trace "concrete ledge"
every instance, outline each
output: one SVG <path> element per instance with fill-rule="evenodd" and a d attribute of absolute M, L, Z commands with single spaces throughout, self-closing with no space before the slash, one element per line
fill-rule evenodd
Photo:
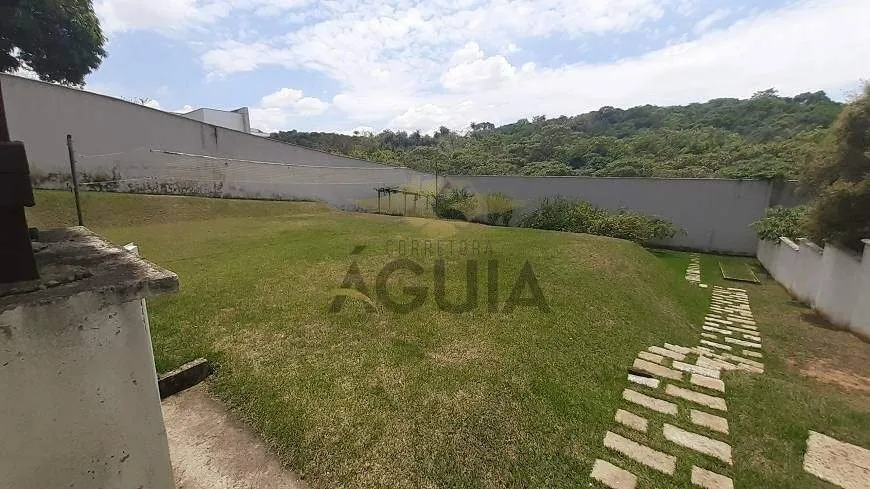
<path fill-rule="evenodd" d="M 794 251 L 799 251 L 800 247 L 790 239 L 786 237 L 780 237 L 780 241 L 788 246 Z"/>
<path fill-rule="evenodd" d="M 213 370 L 207 360 L 203 358 L 198 358 L 158 377 L 158 384 L 161 400 L 187 389 L 201 382 L 211 374 Z"/>

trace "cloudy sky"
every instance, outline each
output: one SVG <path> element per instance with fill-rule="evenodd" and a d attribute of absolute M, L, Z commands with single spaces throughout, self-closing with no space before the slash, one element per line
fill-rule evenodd
<path fill-rule="evenodd" d="M 536 115 L 574 115 L 606 105 L 624 107 L 646 104 L 681 104 L 719 97 L 747 97 L 757 90 L 775 87 L 787 95 L 822 89 L 840 100 L 855 92 L 862 80 L 870 79 L 870 0 L 855 0 L 327 0 L 93 0 L 108 41 L 108 56 L 99 70 L 88 78 L 87 89 L 125 98 L 147 97 L 162 109 L 251 107 L 252 126 L 268 131 L 284 129 L 337 131 L 397 129 L 430 131 L 442 125 L 458 129 L 475 120 L 501 124 Z"/>

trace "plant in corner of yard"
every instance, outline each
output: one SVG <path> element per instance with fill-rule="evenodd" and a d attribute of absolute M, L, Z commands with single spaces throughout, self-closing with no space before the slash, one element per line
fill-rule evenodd
<path fill-rule="evenodd" d="M 523 227 L 579 233 L 587 233 L 624 239 L 640 243 L 647 243 L 671 238 L 682 231 L 679 227 L 668 221 L 657 217 L 649 217 L 630 210 L 623 210 L 612 212 L 596 207 L 586 201 L 578 201 L 558 196 L 553 198 L 542 199 L 540 207 L 521 218 L 519 225 Z"/>
<path fill-rule="evenodd" d="M 789 207 L 775 206 L 765 210 L 765 216 L 751 224 L 751 226 L 760 239 L 768 241 L 778 241 L 780 237 L 786 237 L 790 239 L 795 239 L 806 235 L 804 227 L 804 221 L 807 210 L 806 206 Z"/>
<path fill-rule="evenodd" d="M 809 235 L 819 242 L 826 240 L 860 251 L 863 247 L 861 239 L 870 237 L 870 84 L 868 84 L 861 95 L 845 106 L 833 126 L 827 154 L 805 172 L 801 183 L 817 197 L 809 209 L 806 222 Z"/>

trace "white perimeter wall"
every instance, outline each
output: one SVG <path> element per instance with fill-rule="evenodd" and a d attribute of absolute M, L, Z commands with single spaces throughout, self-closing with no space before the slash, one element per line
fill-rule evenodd
<path fill-rule="evenodd" d="M 110 179 L 118 182 L 107 189 L 122 191 L 193 194 L 230 197 L 319 200 L 344 208 L 374 208 L 377 201 L 375 187 L 392 186 L 422 189 L 432 177 L 424 173 L 316 151 L 212 125 L 114 98 L 10 75 L 0 75 L 11 138 L 25 142 L 31 171 L 38 186 L 50 188 L 66 186 L 70 171 L 65 135 L 71 134 L 79 157 L 78 170 L 86 182 Z M 226 158 L 217 160 L 151 151 L 153 149 Z M 270 165 L 233 161 L 234 158 L 278 163 Z"/>
<path fill-rule="evenodd" d="M 829 244 L 822 249 L 804 238 L 795 243 L 785 237 L 776 242 L 759 241 L 757 257 L 772 276 L 792 294 L 824 315 L 833 323 L 847 328 L 870 340 L 870 240 L 864 240 L 865 247 L 862 256 Z"/>

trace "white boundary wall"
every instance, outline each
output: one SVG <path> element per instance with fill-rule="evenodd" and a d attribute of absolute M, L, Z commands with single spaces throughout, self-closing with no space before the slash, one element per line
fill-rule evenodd
<path fill-rule="evenodd" d="M 783 237 L 777 242 L 759 241 L 757 257 L 770 274 L 794 296 L 809 305 L 828 318 L 832 323 L 842 326 L 870 340 L 870 239 L 864 239 L 863 257 L 830 244 L 822 248 L 805 239 L 799 239 L 797 243 Z"/>

